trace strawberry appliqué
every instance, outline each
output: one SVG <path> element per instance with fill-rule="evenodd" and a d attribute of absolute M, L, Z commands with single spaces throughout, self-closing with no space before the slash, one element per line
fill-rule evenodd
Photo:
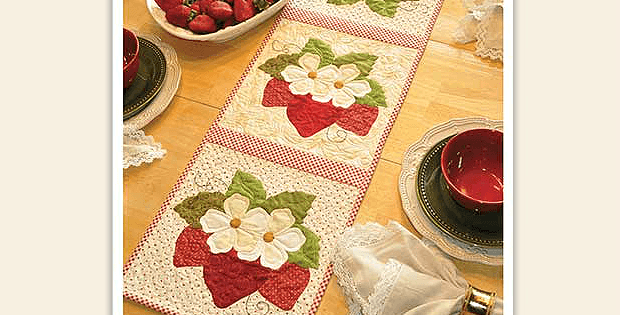
<path fill-rule="evenodd" d="M 187 226 L 180 234 L 177 239 L 173 261 L 174 267 L 203 267 L 203 275 L 205 283 L 212 295 L 214 304 L 220 308 L 225 308 L 245 297 L 257 291 L 266 299 L 283 310 L 291 310 L 299 297 L 309 283 L 310 273 L 308 269 L 287 262 L 276 271 L 262 266 L 257 260 L 250 262 L 238 259 L 237 253 L 234 249 L 226 253 L 218 254 L 212 254 L 206 241 L 211 236 L 200 229 Z"/>
<path fill-rule="evenodd" d="M 295 95 L 291 93 L 288 82 L 273 77 L 266 85 L 263 96 L 262 105 L 266 107 L 287 107 L 286 113 L 288 118 L 291 123 L 302 137 L 309 137 L 334 124 L 336 124 L 344 129 L 352 132 L 359 136 L 366 136 L 369 132 L 371 128 L 378 116 L 378 108 L 374 106 L 370 106 L 362 104 L 354 104 L 347 108 L 338 107 L 333 105 L 331 101 L 325 103 L 314 101 L 311 94 L 301 95 Z"/>

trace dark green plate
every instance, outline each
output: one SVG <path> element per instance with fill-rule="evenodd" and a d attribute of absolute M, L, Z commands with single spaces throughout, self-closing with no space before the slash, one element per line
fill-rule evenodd
<path fill-rule="evenodd" d="M 466 209 L 455 202 L 450 195 L 447 184 L 441 170 L 441 151 L 452 136 L 450 136 L 437 143 L 426 155 L 419 168 L 417 182 L 417 196 L 427 217 L 438 227 L 443 231 L 460 240 L 472 244 L 489 247 L 503 247 L 503 210 L 496 213 L 481 213 Z"/>
<path fill-rule="evenodd" d="M 147 107 L 152 99 L 155 97 L 162 87 L 166 72 L 166 61 L 164 55 L 156 45 L 145 39 L 138 37 L 140 48 L 139 53 L 140 63 L 138 72 L 133 82 L 128 88 L 124 89 L 123 114 L 123 120 L 130 118 L 139 113 Z"/>

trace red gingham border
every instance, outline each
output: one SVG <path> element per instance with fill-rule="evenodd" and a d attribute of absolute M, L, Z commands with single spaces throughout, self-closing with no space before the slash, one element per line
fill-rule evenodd
<path fill-rule="evenodd" d="M 304 10 L 285 7 L 283 11 L 277 18 L 274 24 L 261 44 L 256 54 L 244 72 L 242 76 L 227 99 L 224 107 L 217 116 L 216 120 L 202 140 L 195 152 L 151 223 L 140 241 L 124 266 L 123 271 L 124 277 L 128 270 L 161 218 L 163 214 L 170 204 L 200 153 L 213 135 L 217 134 L 221 128 L 217 125 L 222 118 L 225 111 L 260 54 L 278 26 L 284 14 L 288 14 L 288 18 L 292 19 L 299 18 L 304 22 L 318 26 L 325 27 L 324 25 L 310 23 L 317 18 L 325 18 L 327 27 L 354 35 L 364 37 L 365 33 L 361 32 L 363 24 L 355 23 L 321 15 L 315 13 L 299 12 Z M 405 35 L 383 29 L 370 27 L 375 31 L 384 35 L 369 39 L 384 40 L 383 36 L 403 35 L 402 42 L 397 39 L 389 43 L 398 42 L 402 46 L 412 47 L 410 43 L 415 43 L 415 48 L 419 49 L 396 107 L 380 140 L 369 173 L 373 174 L 377 166 L 382 149 L 405 99 L 422 56 L 425 50 L 433 28 L 444 1 L 440 0 L 433 13 L 421 45 L 418 38 L 409 38 Z M 179 315 L 178 312 L 153 303 L 148 300 L 130 293 L 124 290 L 123 296 L 127 299 L 146 306 L 168 315 Z M 333 272 L 333 265 L 329 265 L 320 285 L 319 290 L 313 301 L 309 315 L 315 314 L 319 306 Z M 358 212 L 371 180 L 372 175 L 365 177 L 367 182 L 361 188 L 347 223 L 347 228 L 352 225 Z M 338 26 L 340 22 L 345 26 Z"/>
<path fill-rule="evenodd" d="M 213 126 L 207 135 L 208 141 L 250 155 L 262 158 L 285 166 L 323 177 L 359 188 L 364 191 L 370 181 L 371 173 L 362 169 L 342 163 L 329 160 L 307 152 L 292 149 L 286 146 L 274 143 L 266 140 L 241 133 L 217 126 Z"/>
<path fill-rule="evenodd" d="M 300 8 L 291 7 L 287 6 L 280 15 L 285 18 L 304 23 L 345 33 L 356 36 L 374 40 L 381 41 L 391 44 L 401 46 L 417 49 L 421 49 L 425 44 L 425 38 L 421 38 L 417 36 L 410 34 L 398 32 L 372 25 L 358 23 L 348 20 L 323 14 Z"/>

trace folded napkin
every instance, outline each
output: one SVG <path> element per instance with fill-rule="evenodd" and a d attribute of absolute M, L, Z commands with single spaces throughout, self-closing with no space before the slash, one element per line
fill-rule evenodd
<path fill-rule="evenodd" d="M 460 314 L 469 286 L 465 279 L 460 276 L 457 268 L 436 246 L 422 241 L 396 222 L 391 222 L 385 227 L 373 222 L 363 225 L 356 225 L 346 230 L 338 242 L 334 259 L 334 272 L 346 298 L 351 315 L 390 315 L 394 314 L 417 315 L 425 315 L 434 314 L 441 315 Z M 503 304 L 501 299 L 497 298 L 490 314 L 497 315 L 503 314 Z"/>
<path fill-rule="evenodd" d="M 503 59 L 503 0 L 463 0 L 463 5 L 470 13 L 461 19 L 458 26 L 453 35 L 456 42 L 462 45 L 476 40 L 476 48 L 475 55 L 485 58 L 502 61 Z"/>

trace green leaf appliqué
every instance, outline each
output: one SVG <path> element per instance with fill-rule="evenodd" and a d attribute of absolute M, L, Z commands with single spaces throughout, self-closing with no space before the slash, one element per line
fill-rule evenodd
<path fill-rule="evenodd" d="M 333 64 L 339 67 L 345 64 L 355 64 L 360 72 L 360 76 L 368 76 L 369 72 L 371 71 L 374 64 L 378 57 L 367 53 L 350 53 L 345 55 L 340 56 L 334 59 Z"/>
<path fill-rule="evenodd" d="M 214 209 L 223 211 L 223 203 L 226 197 L 225 195 L 219 192 L 201 192 L 196 195 L 185 199 L 181 203 L 174 207 L 174 210 L 190 225 L 194 228 L 202 228 L 199 219 L 210 209 Z"/>
<path fill-rule="evenodd" d="M 371 79 L 365 78 L 361 79 L 368 81 L 371 88 L 370 92 L 364 96 L 359 98 L 356 97 L 356 103 L 379 107 L 388 107 L 385 98 L 385 94 L 381 86 L 375 81 Z"/>
<path fill-rule="evenodd" d="M 296 219 L 294 223 L 301 224 L 306 216 L 308 211 L 311 207 L 312 203 L 316 197 L 306 193 L 298 191 L 294 192 L 284 192 L 270 197 L 263 203 L 259 205 L 269 213 L 276 209 L 289 208 Z"/>
<path fill-rule="evenodd" d="M 306 53 L 311 53 L 320 56 L 321 61 L 318 66 L 320 68 L 330 64 L 334 61 L 335 56 L 330 46 L 326 43 L 318 39 L 314 38 L 310 38 L 304 48 L 302 49 L 301 54 L 302 55 Z"/>
<path fill-rule="evenodd" d="M 302 231 L 306 238 L 306 241 L 302 247 L 297 251 L 288 253 L 288 261 L 296 264 L 303 268 L 318 268 L 319 264 L 319 254 L 320 244 L 319 246 L 320 239 L 315 233 L 303 226 L 299 224 L 295 224 L 292 226 L 298 228 Z"/>
<path fill-rule="evenodd" d="M 263 64 L 258 67 L 261 70 L 271 75 L 271 76 L 280 80 L 284 80 L 281 73 L 288 65 L 292 65 L 299 66 L 298 60 L 301 54 L 297 53 L 298 54 L 282 54 L 275 57 L 269 59 Z"/>
<path fill-rule="evenodd" d="M 400 0 L 365 0 L 366 3 L 371 10 L 383 16 L 390 17 L 394 17 L 399 4 Z"/>
<path fill-rule="evenodd" d="M 238 193 L 250 199 L 250 209 L 264 202 L 266 198 L 266 192 L 263 187 L 262 182 L 252 175 L 241 171 L 237 171 L 232 180 L 232 182 L 228 188 L 228 190 L 225 195 L 226 199 L 235 193 Z"/>

